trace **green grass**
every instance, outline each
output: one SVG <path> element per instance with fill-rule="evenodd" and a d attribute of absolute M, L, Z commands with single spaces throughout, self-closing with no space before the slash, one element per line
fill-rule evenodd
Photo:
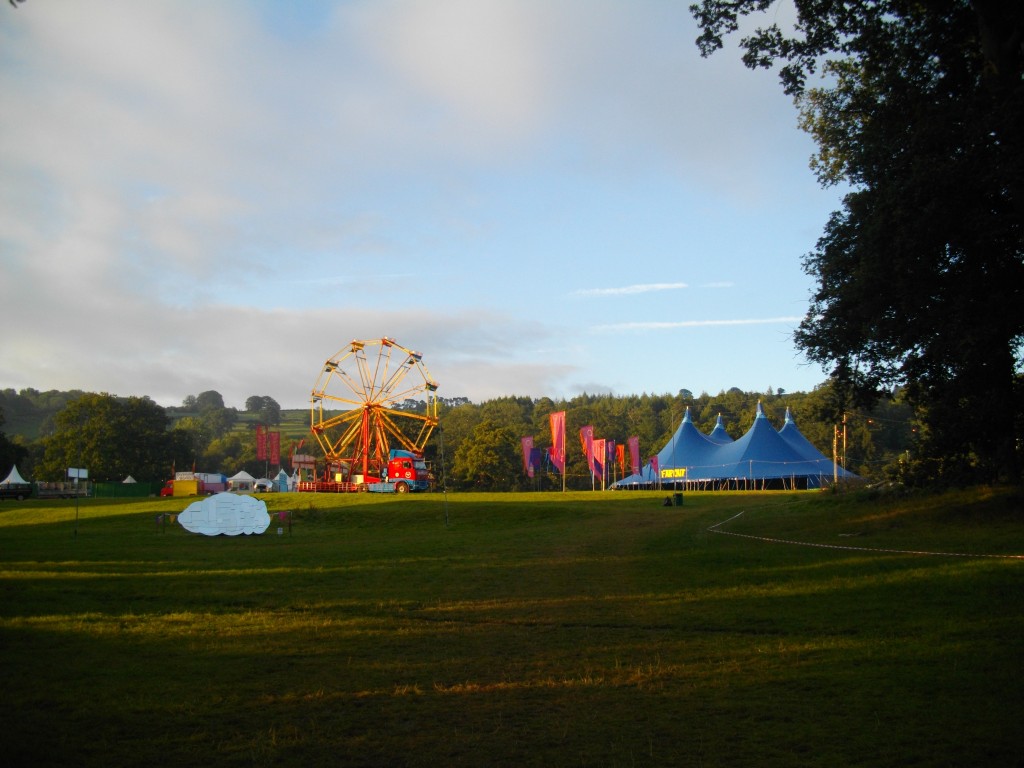
<path fill-rule="evenodd" d="M 32 765 L 519 766 L 909 766 L 1018 765 L 1024 757 L 1022 559 L 979 555 L 1024 555 L 1024 523 L 1019 495 L 980 491 L 895 500 L 818 493 L 688 494 L 683 507 L 662 507 L 663 493 L 629 493 L 265 496 L 271 511 L 292 509 L 294 527 L 275 521 L 262 537 L 202 537 L 156 520 L 185 506 L 182 499 L 80 501 L 75 501 L 0 503 L 0 683 L 7 711 L 0 747 L 8 763 Z M 907 551 L 965 553 L 973 557 L 911 554 Z"/>

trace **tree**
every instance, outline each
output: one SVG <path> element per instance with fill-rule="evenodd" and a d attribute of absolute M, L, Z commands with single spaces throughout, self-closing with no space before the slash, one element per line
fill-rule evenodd
<path fill-rule="evenodd" d="M 474 429 L 471 437 L 463 442 L 456 452 L 453 469 L 453 476 L 468 488 L 485 490 L 517 490 L 521 484 L 522 464 L 520 451 L 520 436 L 510 427 L 489 420 L 481 423 Z"/>
<path fill-rule="evenodd" d="M 233 432 L 223 437 L 213 440 L 208 447 L 205 454 L 205 462 L 212 467 L 217 467 L 230 475 L 244 469 L 257 476 L 262 476 L 264 463 L 256 459 L 255 447 L 252 440 L 248 436 Z"/>
<path fill-rule="evenodd" d="M 207 390 L 196 396 L 191 396 L 186 397 L 183 404 L 185 408 L 191 408 L 198 412 L 198 419 L 201 425 L 196 431 L 202 435 L 206 442 L 223 436 L 228 433 L 237 421 L 237 410 L 233 408 L 226 408 L 221 394 L 214 390 Z"/>
<path fill-rule="evenodd" d="M 105 393 L 85 395 L 69 403 L 55 418 L 55 432 L 44 440 L 44 455 L 36 472 L 42 479 L 55 480 L 64 479 L 68 467 L 87 468 L 90 478 L 102 480 L 119 480 L 130 474 L 138 480 L 148 481 L 164 479 L 172 463 L 173 444 L 167 429 L 168 419 L 163 408 L 147 398 L 130 397 L 123 399 Z"/>
<path fill-rule="evenodd" d="M 213 390 L 203 392 L 196 396 L 194 403 L 198 411 L 202 413 L 212 410 L 224 410 L 226 407 L 222 395 L 218 392 Z"/>
<path fill-rule="evenodd" d="M 926 426 L 920 449 L 933 460 L 922 464 L 931 480 L 1020 480 L 1018 375 L 1024 330 L 1024 3 L 998 0 L 939 0 L 917 4 L 896 0 L 795 0 L 799 31 L 788 36 L 774 22 L 740 41 L 749 67 L 779 66 L 784 90 L 798 99 L 802 124 L 819 146 L 811 165 L 824 186 L 845 182 L 851 188 L 803 266 L 818 284 L 794 340 L 809 358 L 825 367 L 852 404 L 867 403 L 879 393 L 901 385 Z M 767 0 L 706 0 L 691 7 L 702 29 L 697 45 L 705 56 L 722 46 L 722 37 L 737 30 L 740 18 L 771 7 Z M 808 77 L 819 71 L 827 78 L 821 87 L 807 88 Z"/>
<path fill-rule="evenodd" d="M 247 409 L 255 412 L 261 423 L 269 425 L 276 425 L 280 424 L 281 416 L 281 409 L 276 400 L 269 396 L 254 396 L 247 399 L 246 404 Z M 256 408 L 250 409 L 250 404 L 257 400 Z"/>

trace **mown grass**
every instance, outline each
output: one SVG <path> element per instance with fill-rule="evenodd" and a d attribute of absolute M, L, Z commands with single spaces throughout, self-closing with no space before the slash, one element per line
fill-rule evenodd
<path fill-rule="evenodd" d="M 534 765 L 853 766 L 1018 765 L 1024 756 L 1021 592 L 1024 561 L 1000 555 L 1024 554 L 1021 498 L 1012 494 L 978 491 L 898 500 L 814 493 L 688 494 L 683 507 L 662 507 L 663 494 L 630 493 L 266 496 L 271 511 L 292 509 L 293 527 L 276 520 L 264 536 L 208 538 L 157 523 L 158 515 L 181 510 L 184 500 L 93 501 L 75 502 L 0 504 L 0 679 L 8 714 L 0 745 L 11 765 L 528 766 Z"/>

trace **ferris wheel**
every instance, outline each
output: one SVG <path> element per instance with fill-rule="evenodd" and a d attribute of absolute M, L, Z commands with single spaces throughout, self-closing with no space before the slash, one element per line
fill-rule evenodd
<path fill-rule="evenodd" d="M 399 448 L 420 454 L 438 422 L 436 392 L 438 385 L 431 379 L 419 353 L 402 347 L 389 337 L 372 340 L 355 340 L 324 363 L 311 393 L 311 430 L 324 452 L 329 468 L 341 473 L 349 482 L 366 482 L 365 478 L 376 477 L 387 464 L 391 448 Z"/>

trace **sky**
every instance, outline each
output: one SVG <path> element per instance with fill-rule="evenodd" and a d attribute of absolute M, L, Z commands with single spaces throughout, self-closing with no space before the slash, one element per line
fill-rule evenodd
<path fill-rule="evenodd" d="M 324 363 L 358 340 L 388 338 L 419 352 L 440 397 L 483 401 L 508 395 L 568 399 L 582 393 L 618 395 L 814 389 L 827 375 L 800 355 L 791 338 L 815 287 L 800 265 L 840 202 L 837 190 L 820 188 L 808 164 L 814 148 L 774 73 L 744 69 L 734 40 L 710 59 L 700 58 L 689 3 L 664 0 L 218 0 L 27 0 L 0 6 L 0 315 L 5 331 L 0 354 L 0 388 L 71 389 L 148 397 L 167 407 L 210 389 L 240 409 L 250 395 L 269 395 L 285 408 L 305 408 Z M 780 0 L 768 19 L 784 19 L 790 11 Z"/>

